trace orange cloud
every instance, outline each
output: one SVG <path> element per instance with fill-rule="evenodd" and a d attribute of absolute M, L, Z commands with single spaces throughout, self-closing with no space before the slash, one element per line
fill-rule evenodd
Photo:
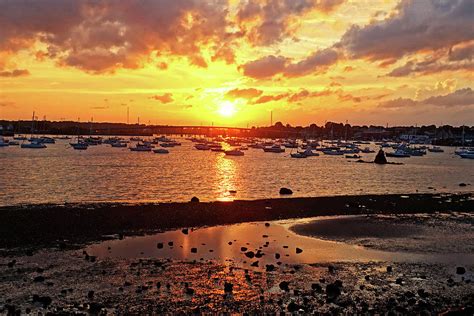
<path fill-rule="evenodd" d="M 24 69 L 13 69 L 15 70 L 7 71 L 0 71 L 0 77 L 19 77 L 26 76 L 30 75 L 30 72 L 28 70 Z"/>
<path fill-rule="evenodd" d="M 228 98 L 235 99 L 242 98 L 247 99 L 251 99 L 260 96 L 263 92 L 264 91 L 253 88 L 241 89 L 237 88 L 227 92 L 225 96 Z"/>
<path fill-rule="evenodd" d="M 173 102 L 174 100 L 171 93 L 166 93 L 162 95 L 155 95 L 149 98 L 162 102 L 161 103 L 167 104 L 165 103 L 168 103 Z"/>

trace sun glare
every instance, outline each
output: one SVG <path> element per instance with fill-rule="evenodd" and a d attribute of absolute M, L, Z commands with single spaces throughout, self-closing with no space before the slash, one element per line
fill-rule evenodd
<path fill-rule="evenodd" d="M 221 103 L 218 111 L 222 116 L 229 117 L 234 115 L 236 111 L 235 105 L 232 102 L 226 101 L 222 103 Z"/>

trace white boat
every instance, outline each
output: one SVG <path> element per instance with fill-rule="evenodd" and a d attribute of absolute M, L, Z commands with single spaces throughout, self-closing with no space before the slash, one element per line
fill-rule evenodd
<path fill-rule="evenodd" d="M 276 144 L 269 147 L 264 147 L 263 150 L 264 152 L 279 153 L 285 152 L 285 148 L 282 148 L 280 145 Z"/>
<path fill-rule="evenodd" d="M 21 144 L 17 141 L 13 140 L 9 140 L 8 143 L 9 146 L 18 146 Z"/>
<path fill-rule="evenodd" d="M 315 156 L 319 156 L 319 153 L 313 151 L 311 147 L 307 147 L 305 151 L 299 152 L 297 152 L 297 153 L 305 155 L 307 157 Z"/>
<path fill-rule="evenodd" d="M 440 147 L 436 146 L 432 146 L 434 147 L 428 148 L 429 153 L 430 152 L 439 153 L 441 153 L 445 151 Z"/>
<path fill-rule="evenodd" d="M 390 153 L 386 153 L 387 158 L 388 157 L 399 158 L 405 158 L 410 157 L 410 153 L 409 155 L 404 149 L 400 148 L 395 151 L 396 152 Z"/>
<path fill-rule="evenodd" d="M 239 150 L 237 150 L 233 149 L 235 150 L 230 150 L 224 151 L 225 155 L 228 156 L 244 156 L 244 152 Z"/>
<path fill-rule="evenodd" d="M 40 142 L 34 141 L 33 141 L 29 143 L 25 143 L 21 144 L 21 148 L 34 149 L 41 149 L 46 148 L 48 147 L 44 144 Z"/>
<path fill-rule="evenodd" d="M 207 144 L 203 144 L 199 143 L 201 144 L 196 144 L 194 147 L 198 150 L 209 150 L 210 148 Z"/>
<path fill-rule="evenodd" d="M 7 140 L 6 142 L 4 138 L 0 136 L 0 147 L 5 147 L 9 146 L 9 142 Z"/>
<path fill-rule="evenodd" d="M 73 149 L 78 150 L 87 150 L 88 148 L 88 144 L 84 142 L 78 142 L 76 143 L 70 143 L 70 145 Z"/>
<path fill-rule="evenodd" d="M 167 154 L 170 152 L 166 149 L 162 148 L 157 148 L 159 149 L 154 149 L 153 152 L 159 154 Z"/>
<path fill-rule="evenodd" d="M 118 148 L 122 148 L 127 147 L 127 144 L 125 142 L 119 141 L 115 141 L 117 142 L 112 142 L 111 145 L 111 147 Z"/>
<path fill-rule="evenodd" d="M 305 152 L 297 152 L 295 153 L 290 153 L 290 157 L 293 158 L 306 158 L 309 157 L 305 154 L 303 153 Z"/>
<path fill-rule="evenodd" d="M 148 144 L 137 143 L 135 147 L 132 147 L 128 148 L 132 151 L 141 152 L 150 152 L 152 149 L 152 147 Z"/>

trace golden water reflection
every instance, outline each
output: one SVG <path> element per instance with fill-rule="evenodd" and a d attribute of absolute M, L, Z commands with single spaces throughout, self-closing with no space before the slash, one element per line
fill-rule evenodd
<path fill-rule="evenodd" d="M 215 170 L 217 178 L 218 190 L 218 196 L 217 200 L 222 201 L 229 201 L 233 200 L 234 193 L 231 192 L 236 192 L 238 187 L 236 179 L 238 178 L 239 171 L 238 164 L 233 160 L 240 157 L 228 157 L 224 155 L 217 155 L 215 161 Z"/>

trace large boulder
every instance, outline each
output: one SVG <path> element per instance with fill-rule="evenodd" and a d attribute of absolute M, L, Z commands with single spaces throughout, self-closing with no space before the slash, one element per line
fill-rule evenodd
<path fill-rule="evenodd" d="M 280 189 L 279 194 L 282 195 L 289 195 L 293 194 L 293 191 L 291 189 L 283 187 L 283 188 Z"/>
<path fill-rule="evenodd" d="M 381 148 L 374 159 L 374 163 L 379 164 L 387 164 L 387 159 L 386 159 L 384 151 Z"/>

